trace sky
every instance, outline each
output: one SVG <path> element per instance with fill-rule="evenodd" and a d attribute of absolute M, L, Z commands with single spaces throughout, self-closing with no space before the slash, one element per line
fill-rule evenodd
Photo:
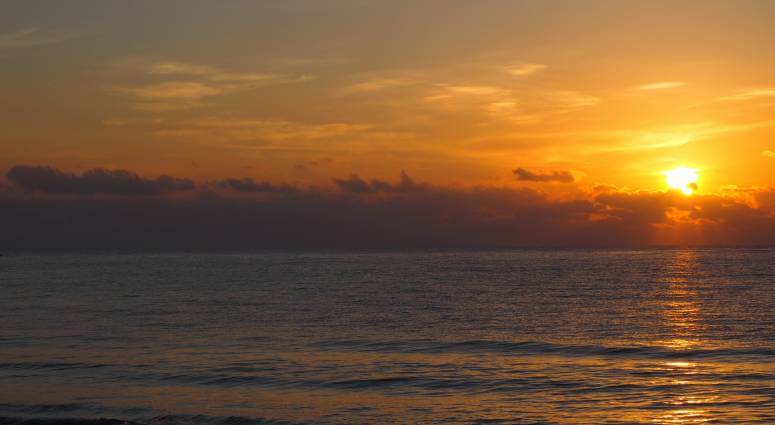
<path fill-rule="evenodd" d="M 327 1 L 183 1 L 25 0 L 0 3 L 0 203 L 0 226 L 9 248 L 167 247 L 312 248 L 716 245 L 775 245 L 775 40 L 775 3 L 761 0 L 715 1 L 422 1 L 337 0 Z M 692 190 L 667 185 L 666 173 L 677 168 L 693 169 Z"/>

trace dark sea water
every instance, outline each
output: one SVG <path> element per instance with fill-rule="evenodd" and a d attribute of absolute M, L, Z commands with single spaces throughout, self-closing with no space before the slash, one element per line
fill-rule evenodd
<path fill-rule="evenodd" d="M 0 258 L 0 424 L 83 423 L 118 423 L 118 419 L 146 424 L 323 424 L 462 423 L 575 424 L 634 423 L 699 424 L 706 423 L 775 424 L 775 250 L 706 250 L 441 252 L 435 253 L 46 254 L 12 254 Z"/>

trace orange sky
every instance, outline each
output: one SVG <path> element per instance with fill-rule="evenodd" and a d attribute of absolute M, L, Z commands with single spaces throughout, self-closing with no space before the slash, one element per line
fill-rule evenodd
<path fill-rule="evenodd" d="M 128 169 L 150 179 L 166 174 L 203 183 L 230 178 L 246 178 L 298 187 L 336 187 L 335 181 L 356 174 L 366 179 L 395 180 L 403 170 L 415 180 L 441 187 L 486 187 L 528 188 L 558 199 L 587 199 L 600 186 L 624 192 L 667 190 L 663 172 L 681 166 L 698 169 L 698 196 L 733 196 L 755 205 L 747 194 L 775 187 L 775 44 L 775 3 L 755 0 L 731 1 L 398 1 L 178 2 L 135 1 L 122 4 L 82 0 L 71 2 L 39 1 L 0 5 L 0 171 L 19 165 L 42 165 L 77 174 L 96 168 Z M 536 176 L 572 176 L 518 179 L 516 168 Z"/>
<path fill-rule="evenodd" d="M 98 8 L 80 17 L 54 1 L 45 6 L 4 5 L 0 41 L 2 89 L 2 167 L 31 162 L 75 170 L 97 167 L 128 168 L 149 174 L 174 173 L 203 178 L 243 175 L 294 182 L 320 182 L 352 171 L 376 177 L 394 176 L 402 169 L 423 179 L 447 183 L 511 183 L 513 168 L 572 171 L 583 187 L 602 183 L 649 189 L 663 185 L 659 172 L 680 164 L 701 168 L 704 190 L 714 191 L 725 185 L 775 185 L 773 135 L 775 131 L 775 30 L 767 18 L 775 9 L 770 2 L 483 2 L 359 2 L 195 3 L 173 7 L 137 1 L 135 6 L 98 5 L 81 0 L 81 9 Z"/>

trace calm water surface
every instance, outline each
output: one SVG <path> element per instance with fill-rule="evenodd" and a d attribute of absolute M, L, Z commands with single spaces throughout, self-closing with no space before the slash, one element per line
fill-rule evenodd
<path fill-rule="evenodd" d="M 324 424 L 399 423 L 575 423 L 773 424 L 775 415 L 775 250 L 524 251 L 431 253 L 70 254 L 42 255 L 17 254 L 0 257 L 0 418 L 0 423 L 17 423 L 30 418 L 117 419 L 149 424 L 320 423 Z"/>

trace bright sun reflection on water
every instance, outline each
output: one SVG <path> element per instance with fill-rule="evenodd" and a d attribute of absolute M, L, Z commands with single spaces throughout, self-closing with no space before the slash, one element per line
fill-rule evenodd
<path fill-rule="evenodd" d="M 682 251 L 676 254 L 673 262 L 668 266 L 667 292 L 663 307 L 663 314 L 666 324 L 672 331 L 672 337 L 663 343 L 671 349 L 685 350 L 696 347 L 699 343 L 702 327 L 700 320 L 700 311 L 697 301 L 697 294 L 687 277 L 691 275 L 696 262 L 696 253 L 689 251 Z"/>
<path fill-rule="evenodd" d="M 666 298 L 663 305 L 663 315 L 666 325 L 672 334 L 672 337 L 661 342 L 668 348 L 679 351 L 691 350 L 700 347 L 703 327 L 700 322 L 701 316 L 701 311 L 697 301 L 698 294 L 693 287 L 694 282 L 689 277 L 693 275 L 693 270 L 696 266 L 696 254 L 692 251 L 682 251 L 677 253 L 672 263 L 668 264 L 666 272 L 667 278 Z M 655 423 L 674 424 L 696 424 L 709 422 L 714 418 L 705 410 L 692 407 L 713 401 L 698 394 L 676 394 L 668 403 L 675 407 L 654 420 Z M 664 367 L 672 371 L 676 376 L 672 383 L 689 388 L 698 383 L 694 376 L 698 374 L 699 364 L 694 362 L 676 360 L 663 363 Z"/>

